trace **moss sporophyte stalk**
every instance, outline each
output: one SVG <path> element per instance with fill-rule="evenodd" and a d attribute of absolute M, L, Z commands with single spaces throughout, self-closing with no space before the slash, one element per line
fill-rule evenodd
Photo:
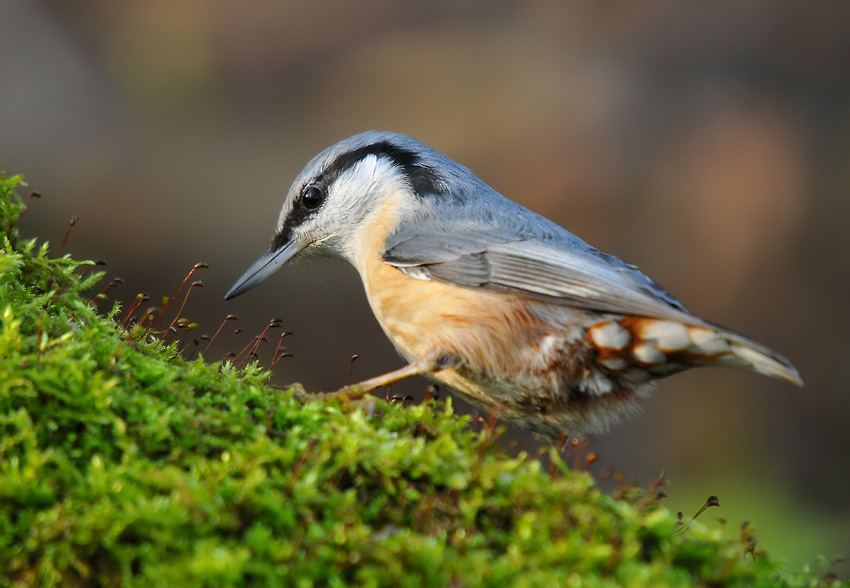
<path fill-rule="evenodd" d="M 19 237 L 15 224 L 25 208 L 15 191 L 23 184 L 21 176 L 0 177 L 0 586 L 504 586 L 843 586 L 825 561 L 792 573 L 757 548 L 750 529 L 738 533 L 703 517 L 682 523 L 659 502 L 663 492 L 624 486 L 610 494 L 602 491 L 589 473 L 569 470 L 554 449 L 548 454 L 556 473 L 551 476 L 535 457 L 508 454 L 492 442 L 496 426 L 472 427 L 468 418 L 455 415 L 450 401 L 341 403 L 315 400 L 296 384 L 284 389 L 267 386 L 268 373 L 253 358 L 259 343 L 281 324 L 275 320 L 235 358 L 220 361 L 206 356 L 212 337 L 193 343 L 195 327 L 177 312 L 192 284 L 145 316 L 145 302 L 113 305 L 105 314 L 97 311 L 97 300 L 107 298 L 102 265 L 51 254 L 49 244 Z"/>

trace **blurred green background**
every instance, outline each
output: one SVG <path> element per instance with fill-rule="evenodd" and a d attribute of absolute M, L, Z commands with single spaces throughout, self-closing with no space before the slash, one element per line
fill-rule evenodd
<path fill-rule="evenodd" d="M 206 261 L 205 290 L 194 293 L 186 314 L 211 335 L 227 313 L 239 313 L 244 331 L 254 335 L 275 315 L 296 334 L 286 342 L 294 356 L 275 367 L 278 383 L 300 380 L 310 389 L 334 389 L 346 383 L 352 353 L 356 380 L 402 365 L 370 314 L 356 273 L 344 264 L 311 266 L 282 272 L 258 290 L 224 304 L 225 290 L 267 246 L 284 195 L 297 171 L 320 149 L 367 128 L 409 133 L 471 168 L 500 192 L 563 225 L 594 245 L 641 267 L 699 315 L 750 335 L 790 357 L 807 382 L 803 390 L 753 374 L 727 370 L 698 370 L 663 381 L 641 416 L 591 443 L 600 456 L 596 472 L 612 468 L 647 485 L 662 471 L 672 482 L 666 504 L 690 516 L 713 493 L 722 505 L 703 516 L 726 518 L 732 535 L 744 520 L 752 521 L 763 546 L 796 566 L 818 555 L 850 555 L 850 161 L 850 4 L 843 2 L 625 2 L 300 2 L 123 0 L 0 0 L 0 168 L 25 175 L 44 198 L 32 204 L 21 224 L 26 235 L 49 239 L 57 250 L 71 216 L 80 215 L 67 249 L 78 258 L 106 258 L 109 274 L 127 281 L 117 297 L 127 302 L 137 293 L 170 294 L 195 262 Z M 512 429 L 505 442 L 534 452 L 542 441 Z M 399 384 L 392 392 L 423 397 L 424 379 Z"/>

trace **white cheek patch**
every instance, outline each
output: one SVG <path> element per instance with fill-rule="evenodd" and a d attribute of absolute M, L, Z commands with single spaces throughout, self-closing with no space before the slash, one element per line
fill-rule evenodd
<path fill-rule="evenodd" d="M 330 191 L 328 199 L 331 206 L 341 209 L 354 210 L 361 208 L 364 215 L 375 201 L 385 195 L 409 188 L 403 172 L 387 158 L 374 155 L 368 155 L 340 175 L 329 189 Z"/>
<path fill-rule="evenodd" d="M 365 255 L 370 255 L 375 247 L 382 251 L 387 232 L 396 224 L 399 203 L 412 193 L 406 174 L 388 158 L 374 155 L 367 155 L 338 176 L 329 187 L 328 198 L 319 218 L 326 229 L 332 229 L 339 237 L 336 242 L 340 256 L 349 260 L 359 271 Z M 427 279 L 426 275 L 417 275 L 418 279 Z"/>
<path fill-rule="evenodd" d="M 396 196 L 411 189 L 404 172 L 388 158 L 370 154 L 355 162 L 335 176 L 327 179 L 325 201 L 320 207 L 304 215 L 300 222 L 289 230 L 294 236 L 310 243 L 309 247 L 315 256 L 340 256 L 350 260 L 357 258 L 357 245 L 364 232 L 368 234 L 375 214 L 394 201 Z M 283 231 L 287 222 L 291 222 L 294 215 L 293 206 L 298 207 L 297 196 L 292 196 L 282 209 L 277 232 Z"/>

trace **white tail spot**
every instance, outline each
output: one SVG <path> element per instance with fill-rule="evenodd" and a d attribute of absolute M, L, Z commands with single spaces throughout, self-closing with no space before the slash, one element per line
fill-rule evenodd
<path fill-rule="evenodd" d="M 693 343 L 694 351 L 701 354 L 710 355 L 720 354 L 729 352 L 731 348 L 727 340 L 718 333 L 709 329 L 700 327 L 688 327 L 688 334 Z"/>
<path fill-rule="evenodd" d="M 670 321 L 654 320 L 642 321 L 639 336 L 639 337 L 646 340 L 654 340 L 658 348 L 664 351 L 669 352 L 681 351 L 687 349 L 691 344 L 690 338 L 688 337 L 687 328 L 684 324 Z"/>
<path fill-rule="evenodd" d="M 630 342 L 631 337 L 628 331 L 618 324 L 614 322 L 606 322 L 595 325 L 589 329 L 590 336 L 594 344 L 599 347 L 618 350 L 623 348 Z"/>
<path fill-rule="evenodd" d="M 666 355 L 651 342 L 648 341 L 636 346 L 633 350 L 633 356 L 641 363 L 653 365 L 660 364 L 666 362 Z"/>

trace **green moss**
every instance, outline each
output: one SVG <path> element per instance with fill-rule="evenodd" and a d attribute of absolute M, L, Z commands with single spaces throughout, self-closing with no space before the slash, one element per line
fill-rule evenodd
<path fill-rule="evenodd" d="M 48 247 L 19 239 L 14 226 L 23 208 L 14 191 L 21 177 L 0 178 L 0 539 L 0 586 L 278 586 L 443 586 L 447 585 L 584 586 L 823 586 L 822 572 L 787 573 L 766 554 L 749 555 L 747 542 L 694 522 L 685 528 L 648 493 L 629 488 L 616 497 L 600 492 L 590 475 L 567 470 L 553 453 L 561 474 L 553 478 L 528 456 L 511 457 L 489 442 L 489 432 L 475 433 L 447 402 L 400 407 L 377 400 L 357 406 L 309 399 L 298 387 L 282 390 L 266 386 L 268 374 L 255 366 L 244 369 L 179 358 L 175 346 L 148 339 L 138 326 L 125 332 L 112 318 L 98 314 L 84 294 L 101 276 L 85 262 L 48 257 Z"/>

